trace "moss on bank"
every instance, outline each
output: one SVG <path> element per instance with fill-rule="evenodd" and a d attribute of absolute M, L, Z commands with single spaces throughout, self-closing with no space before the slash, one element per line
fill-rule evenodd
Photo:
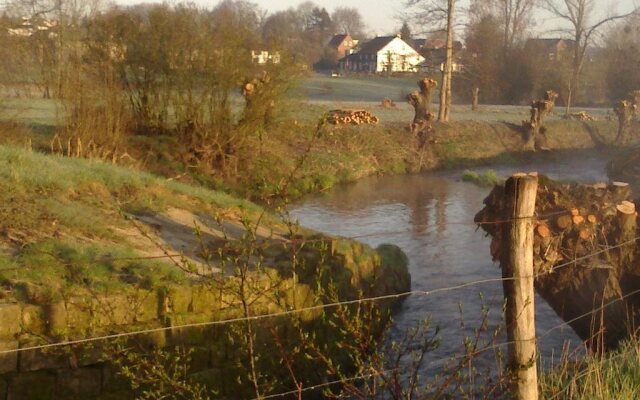
<path fill-rule="evenodd" d="M 282 390 L 290 385 L 271 336 L 275 328 L 284 346 L 302 346 L 301 335 L 311 332 L 318 345 L 337 345 L 344 335 L 333 314 L 317 309 L 296 313 L 292 311 L 338 301 L 406 292 L 411 287 L 406 258 L 396 246 L 387 245 L 376 251 L 362 244 L 299 230 L 293 236 L 285 223 L 256 205 L 224 193 L 173 182 L 148 174 L 99 162 L 39 154 L 0 145 L 0 346 L 0 350 L 151 328 L 161 330 L 131 338 L 131 344 L 144 349 L 183 345 L 204 349 L 197 359 L 206 361 L 188 370 L 194 373 L 208 371 L 219 378 L 221 365 L 230 366 L 225 375 L 234 377 L 210 389 L 232 398 L 238 394 L 250 396 L 250 386 L 241 366 L 248 356 L 245 344 L 237 346 L 244 336 L 242 324 L 181 329 L 177 326 L 245 316 L 244 304 L 249 304 L 251 316 L 287 312 L 287 318 L 261 320 L 255 323 L 260 370 L 279 377 Z M 0 354 L 0 397 L 21 398 L 22 381 L 33 378 L 30 384 L 46 387 L 44 399 L 55 398 L 52 387 L 74 390 L 85 389 L 66 386 L 75 374 L 101 375 L 107 358 L 102 341 L 95 346 Z M 376 317 L 370 326 L 380 330 L 388 319 L 391 302 L 376 304 Z M 309 384 L 317 380 L 321 365 L 300 355 L 301 370 L 308 371 Z M 95 394 L 110 390 L 98 382 L 87 391 L 66 398 L 96 398 Z M 219 267 L 216 271 L 191 268 L 198 261 Z M 195 221 L 211 221 L 211 226 L 195 226 Z M 229 271 L 247 267 L 243 275 Z M 347 368 L 351 361 L 335 359 Z M 331 355 L 345 353 L 336 347 Z"/>

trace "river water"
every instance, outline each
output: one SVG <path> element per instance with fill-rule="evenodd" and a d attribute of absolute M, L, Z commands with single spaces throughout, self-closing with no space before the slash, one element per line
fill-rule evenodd
<path fill-rule="evenodd" d="M 328 234 L 354 238 L 371 246 L 387 243 L 398 245 L 408 255 L 413 290 L 427 291 L 455 286 L 475 281 L 502 277 L 499 266 L 492 262 L 489 249 L 490 241 L 473 223 L 474 216 L 483 206 L 482 202 L 491 189 L 460 181 L 462 170 L 415 175 L 366 178 L 353 184 L 339 186 L 327 193 L 306 199 L 303 203 L 292 208 L 291 213 L 302 225 Z M 441 343 L 438 349 L 429 355 L 428 363 L 438 364 L 438 360 L 443 360 L 462 353 L 464 337 L 471 337 L 480 325 L 483 306 L 489 310 L 489 330 L 502 325 L 502 283 L 492 282 L 427 296 L 413 295 L 404 302 L 394 320 L 393 333 L 397 338 L 407 329 L 415 327 L 418 322 L 429 319 L 431 326 L 440 328 Z M 538 172 L 554 179 L 589 183 L 607 181 L 605 170 L 607 157 L 592 151 L 571 154 L 550 154 L 537 156 L 525 165 L 492 167 L 499 175 L 505 177 L 517 172 Z M 539 342 L 541 354 L 545 362 L 557 358 L 565 346 L 579 348 L 580 340 L 568 326 L 563 326 L 542 337 Z M 536 323 L 539 336 L 564 323 L 541 298 L 536 297 Z M 502 334 L 498 340 L 506 340 Z"/>

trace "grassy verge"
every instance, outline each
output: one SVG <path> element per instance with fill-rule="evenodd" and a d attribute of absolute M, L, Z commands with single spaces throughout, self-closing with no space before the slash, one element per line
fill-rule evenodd
<path fill-rule="evenodd" d="M 573 362 L 565 360 L 550 372 L 542 375 L 540 379 L 541 394 L 543 398 L 552 399 L 580 400 L 595 399 L 606 400 L 633 399 L 637 397 L 640 392 L 640 345 L 636 340 L 625 344 L 617 351 L 601 358 L 592 356 Z"/>
<path fill-rule="evenodd" d="M 194 162 L 190 148 L 176 137 L 166 136 L 135 136 L 127 138 L 126 153 L 132 157 L 122 160 L 129 166 L 178 181 L 233 193 L 242 197 L 262 201 L 274 193 L 283 191 L 292 199 L 307 193 L 324 191 L 337 184 L 351 182 L 365 176 L 380 174 L 394 174 L 446 168 L 458 168 L 513 163 L 531 155 L 522 151 L 524 141 L 519 124 L 510 120 L 522 119 L 521 110 L 516 107 L 507 107 L 500 113 L 489 110 L 457 119 L 450 123 L 437 125 L 431 143 L 422 148 L 406 127 L 412 116 L 406 105 L 390 110 L 376 106 L 370 110 L 381 117 L 383 122 L 377 126 L 326 126 L 315 136 L 317 123 L 325 111 L 342 105 L 336 102 L 290 105 L 291 111 L 263 133 L 244 138 L 244 153 L 236 155 L 242 166 L 232 173 L 219 171 Z M 616 127 L 614 122 L 603 120 L 591 122 L 569 121 L 557 119 L 548 121 L 548 143 L 551 150 L 587 149 L 612 144 L 615 138 Z M 29 114 L 34 110 L 24 110 L 19 119 L 0 123 L 0 141 L 45 152 L 51 152 L 51 141 L 56 129 L 52 115 L 44 113 Z M 11 104 L 12 115 L 16 114 L 25 104 Z"/>

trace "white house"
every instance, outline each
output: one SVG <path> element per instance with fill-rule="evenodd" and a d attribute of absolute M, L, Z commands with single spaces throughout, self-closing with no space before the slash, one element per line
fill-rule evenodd
<path fill-rule="evenodd" d="M 264 51 L 251 51 L 252 59 L 253 63 L 261 65 L 270 64 L 279 64 L 281 60 L 280 52 L 271 52 L 262 50 Z"/>
<path fill-rule="evenodd" d="M 386 37 L 378 37 L 362 45 L 360 49 L 355 53 L 347 56 L 339 61 L 341 70 L 349 72 L 413 72 L 417 71 L 417 66 L 426 60 L 413 47 L 400 38 L 400 36 L 390 36 Z"/>

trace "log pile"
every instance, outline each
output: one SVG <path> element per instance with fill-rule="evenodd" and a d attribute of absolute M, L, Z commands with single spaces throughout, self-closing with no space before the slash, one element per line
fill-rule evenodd
<path fill-rule="evenodd" d="M 567 119 L 579 121 L 587 121 L 585 122 L 593 121 L 597 121 L 597 118 L 591 115 L 584 111 L 581 111 L 581 112 L 569 114 L 569 115 L 564 117 Z"/>
<path fill-rule="evenodd" d="M 631 190 L 629 184 L 616 182 L 610 184 L 582 185 L 556 183 L 545 177 L 540 177 L 536 209 L 534 249 L 534 268 L 536 276 L 536 289 L 553 308 L 559 316 L 570 323 L 572 327 L 593 349 L 614 348 L 630 335 L 629 326 L 640 327 L 640 295 L 630 296 L 623 301 L 619 299 L 640 289 L 640 260 L 636 239 L 638 235 L 636 205 L 631 199 Z M 485 200 L 485 208 L 476 215 L 476 221 L 492 238 L 490 250 L 494 260 L 498 260 L 502 252 L 508 247 L 505 241 L 504 224 L 491 222 L 508 220 L 504 207 L 504 187 L 498 185 Z M 598 310 L 603 304 L 609 304 L 606 308 Z M 589 317 L 577 318 L 590 313 Z"/>
<path fill-rule="evenodd" d="M 367 111 L 363 110 L 331 110 L 328 115 L 327 122 L 334 125 L 356 125 L 369 124 L 376 125 L 380 122 L 378 117 Z"/>

